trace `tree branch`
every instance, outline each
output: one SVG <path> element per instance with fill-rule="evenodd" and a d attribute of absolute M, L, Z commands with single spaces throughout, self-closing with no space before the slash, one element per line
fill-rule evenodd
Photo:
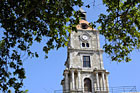
<path fill-rule="evenodd" d="M 134 1 L 130 4 L 125 13 L 125 16 L 127 14 L 130 8 L 136 0 L 132 0 Z"/>
<path fill-rule="evenodd" d="M 28 11 L 23 15 L 18 18 L 15 22 L 17 22 L 23 18 L 24 18 L 36 9 L 40 3 L 44 1 L 45 0 L 39 0 L 39 1 L 35 6 L 30 9 L 30 11 Z"/>

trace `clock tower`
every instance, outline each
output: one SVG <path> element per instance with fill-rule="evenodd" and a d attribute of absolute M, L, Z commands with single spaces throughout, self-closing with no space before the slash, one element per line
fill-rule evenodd
<path fill-rule="evenodd" d="M 77 32 L 73 31 L 70 33 L 70 37 L 69 44 L 67 48 L 67 59 L 65 63 L 66 68 L 64 71 L 63 76 L 64 74 L 64 78 L 61 82 L 62 87 L 63 85 L 63 93 L 103 93 L 109 93 L 108 77 L 109 72 L 106 70 L 104 68 L 102 55 L 103 51 L 100 47 L 99 36 L 99 31 L 98 31 L 94 29 L 89 26 L 89 22 L 86 21 L 86 12 L 81 8 L 80 7 L 80 11 L 82 14 L 80 15 L 81 19 L 79 23 L 76 27 L 77 28 Z"/>

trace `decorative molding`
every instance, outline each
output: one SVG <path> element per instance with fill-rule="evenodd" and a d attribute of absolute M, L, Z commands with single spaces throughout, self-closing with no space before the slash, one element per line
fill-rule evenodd
<path fill-rule="evenodd" d="M 92 53 L 98 52 L 103 53 L 104 51 L 102 49 L 98 50 L 89 49 L 91 50 L 83 49 L 78 49 L 70 48 L 69 47 L 68 52 L 79 52 Z"/>

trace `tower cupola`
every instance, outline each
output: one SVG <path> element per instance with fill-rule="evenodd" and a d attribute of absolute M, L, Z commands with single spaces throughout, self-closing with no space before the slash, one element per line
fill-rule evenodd
<path fill-rule="evenodd" d="M 86 13 L 81 7 L 79 11 L 81 12 L 80 16 L 82 20 L 86 20 Z"/>

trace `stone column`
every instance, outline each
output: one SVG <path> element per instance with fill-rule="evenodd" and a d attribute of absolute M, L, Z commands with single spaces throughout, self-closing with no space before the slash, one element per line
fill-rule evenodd
<path fill-rule="evenodd" d="M 108 78 L 108 74 L 106 74 L 106 79 L 107 85 L 106 83 L 107 87 L 107 91 L 109 92 L 109 85 Z"/>
<path fill-rule="evenodd" d="M 97 44 L 97 49 L 101 50 L 100 49 L 100 42 L 99 35 L 99 31 L 96 32 Z"/>
<path fill-rule="evenodd" d="M 103 90 L 106 91 L 106 86 L 105 79 L 104 74 L 105 76 L 104 72 L 102 72 L 102 76 L 103 84 Z"/>
<path fill-rule="evenodd" d="M 101 69 L 104 69 L 103 60 L 102 54 L 102 50 L 101 49 L 99 53 L 100 59 L 100 63 Z"/>
<path fill-rule="evenodd" d="M 71 72 L 72 76 L 72 88 L 74 91 L 75 87 L 75 83 L 74 74 L 74 70 L 72 68 Z"/>
<path fill-rule="evenodd" d="M 81 72 L 82 71 L 78 70 L 78 89 L 81 90 Z"/>
<path fill-rule="evenodd" d="M 65 72 L 65 91 L 69 91 L 69 81 L 68 76 L 68 72 Z"/>
<path fill-rule="evenodd" d="M 97 90 L 99 90 L 100 89 L 99 84 L 99 79 L 98 72 L 96 72 L 96 76 L 97 84 Z"/>

